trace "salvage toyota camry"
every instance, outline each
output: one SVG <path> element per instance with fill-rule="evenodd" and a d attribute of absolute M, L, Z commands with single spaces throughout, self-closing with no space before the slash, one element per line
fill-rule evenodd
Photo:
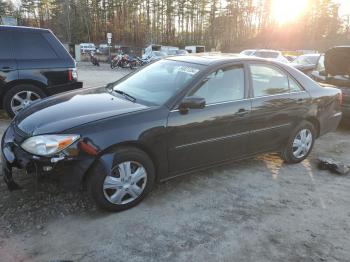
<path fill-rule="evenodd" d="M 339 89 L 322 87 L 305 75 L 288 65 L 256 58 L 224 55 L 216 56 L 176 56 L 161 60 L 102 88 L 87 89 L 72 92 L 45 99 L 30 106 L 17 115 L 8 128 L 2 139 L 2 149 L 4 178 L 10 189 L 21 187 L 12 178 L 12 168 L 19 168 L 39 176 L 57 176 L 64 186 L 77 187 L 85 185 L 97 205 L 107 210 L 118 211 L 135 206 L 145 197 L 155 183 L 186 173 L 232 160 L 247 158 L 265 152 L 278 152 L 287 163 L 298 163 L 308 156 L 317 137 L 336 129 L 341 119 L 341 93 Z"/>

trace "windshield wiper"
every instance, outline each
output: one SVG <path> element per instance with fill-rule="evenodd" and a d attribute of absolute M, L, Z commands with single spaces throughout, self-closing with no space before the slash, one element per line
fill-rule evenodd
<path fill-rule="evenodd" d="M 136 98 L 125 92 L 121 90 L 115 89 L 117 90 L 112 90 L 115 92 L 122 95 L 129 100 L 133 102 L 137 101 L 136 100 Z"/>

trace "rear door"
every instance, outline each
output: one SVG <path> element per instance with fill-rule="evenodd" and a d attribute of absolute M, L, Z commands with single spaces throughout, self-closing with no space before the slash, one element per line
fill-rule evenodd
<path fill-rule="evenodd" d="M 50 34 L 49 32 L 37 31 L 32 31 L 20 32 L 18 31 L 14 32 L 15 51 L 19 72 L 19 77 L 22 79 L 33 79 L 43 83 L 49 86 L 64 84 L 68 82 L 68 69 L 69 65 L 66 58 L 63 58 L 55 47 L 50 44 L 45 34 Z"/>
<path fill-rule="evenodd" d="M 168 119 L 169 138 L 168 141 L 168 154 L 170 175 L 199 167 L 204 166 L 234 158 L 238 158 L 247 154 L 247 147 L 249 132 L 249 114 L 251 107 L 250 101 L 247 97 L 244 65 L 240 64 L 236 64 L 220 68 L 211 73 L 189 92 L 186 96 L 193 96 L 205 98 L 206 102 L 205 108 L 199 109 L 191 109 L 185 114 L 176 109 L 170 112 Z"/>
<path fill-rule="evenodd" d="M 262 152 L 277 149 L 286 142 L 291 132 L 297 123 L 299 123 L 307 111 L 310 100 L 309 94 L 287 73 L 283 70 L 273 65 L 262 63 L 250 63 L 250 71 L 252 104 L 251 121 L 251 135 L 249 147 L 251 152 Z"/>
<path fill-rule="evenodd" d="M 0 30 L 0 92 L 2 93 L 4 90 L 4 86 L 9 82 L 17 79 L 18 77 L 17 66 L 16 60 L 14 58 L 13 45 L 13 41 L 11 32 L 6 30 Z"/>

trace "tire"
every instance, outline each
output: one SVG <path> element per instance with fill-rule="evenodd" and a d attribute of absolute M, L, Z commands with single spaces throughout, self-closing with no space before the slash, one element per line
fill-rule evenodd
<path fill-rule="evenodd" d="M 27 100 L 29 100 L 33 99 L 33 101 L 35 97 L 39 97 L 38 98 L 37 100 L 45 98 L 47 96 L 44 91 L 40 88 L 34 85 L 30 84 L 20 84 L 9 89 L 5 95 L 3 99 L 3 106 L 9 117 L 12 118 L 20 111 L 14 111 L 11 105 L 13 99 L 17 101 L 14 101 L 14 106 L 18 105 L 20 101 L 15 99 L 15 95 L 19 95 L 21 99 L 26 97 L 25 92 L 31 92 L 32 94 L 30 99 Z M 29 101 L 28 104 L 30 104 Z"/>
<path fill-rule="evenodd" d="M 140 203 L 151 190 L 153 187 L 155 179 L 155 169 L 152 161 L 147 154 L 137 148 L 129 147 L 124 147 L 117 149 L 113 152 L 114 156 L 111 170 L 108 170 L 109 174 L 99 171 L 104 169 L 98 169 L 98 163 L 92 168 L 87 181 L 87 189 L 90 196 L 99 208 L 109 211 L 117 212 L 128 209 L 135 206 Z M 146 179 L 140 180 L 138 184 L 132 184 L 132 180 L 125 179 L 122 183 L 122 174 L 121 169 L 125 163 L 131 163 L 130 165 L 134 170 L 130 177 L 141 173 L 138 165 L 140 165 L 144 168 Z M 135 190 L 131 189 L 137 187 L 138 189 L 143 188 L 143 190 L 137 197 L 133 197 Z M 115 199 L 121 200 L 113 203 L 111 201 L 115 195 Z M 118 189 L 115 189 L 116 185 L 114 181 L 118 181 Z M 113 184 L 113 188 L 104 189 L 105 186 L 109 187 Z M 105 181 L 113 181 L 113 183 L 108 183 Z M 135 166 L 137 167 L 135 172 Z M 118 196 L 125 195 L 122 197 Z"/>
<path fill-rule="evenodd" d="M 316 131 L 314 126 L 310 122 L 306 121 L 302 121 L 298 126 L 291 134 L 290 138 L 289 138 L 287 143 L 281 153 L 281 158 L 287 163 L 297 163 L 301 162 L 306 159 L 312 150 L 315 141 L 316 135 Z M 304 142 L 302 142 L 302 130 L 306 130 Z M 311 139 L 307 138 L 310 133 Z M 299 148 L 302 148 L 302 150 L 298 151 Z"/>

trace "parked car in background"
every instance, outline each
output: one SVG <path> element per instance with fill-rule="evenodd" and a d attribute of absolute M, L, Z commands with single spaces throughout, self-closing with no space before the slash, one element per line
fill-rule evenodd
<path fill-rule="evenodd" d="M 304 73 L 308 75 L 310 75 L 312 72 L 316 67 L 316 65 L 320 56 L 320 54 L 307 54 L 299 56 L 297 58 L 290 63 L 290 65 L 296 68 Z"/>
<path fill-rule="evenodd" d="M 187 55 L 188 53 L 188 51 L 184 50 L 176 49 L 178 50 L 171 49 L 166 51 L 167 55 L 171 56 L 180 55 Z"/>
<path fill-rule="evenodd" d="M 176 55 L 185 55 L 189 54 L 187 50 L 181 49 L 180 50 L 176 50 Z"/>
<path fill-rule="evenodd" d="M 77 81 L 77 72 L 75 62 L 65 48 L 50 30 L 26 27 L 8 26 L 0 26 L 0 106 L 4 108 L 10 117 L 13 117 L 32 103 L 37 101 L 47 96 L 83 87 L 82 83 Z"/>
<path fill-rule="evenodd" d="M 284 63 L 289 63 L 288 59 L 286 59 L 280 51 L 263 49 L 259 49 L 261 50 L 256 50 L 248 56 L 253 56 L 268 59 L 278 61 Z"/>
<path fill-rule="evenodd" d="M 154 61 L 159 60 L 168 56 L 165 52 L 159 51 L 153 51 L 148 54 L 148 57 L 144 58 L 146 59 L 150 61 L 150 62 Z"/>
<path fill-rule="evenodd" d="M 161 46 L 161 50 L 158 51 L 161 51 L 167 54 L 168 55 L 176 55 L 176 51 L 180 49 L 179 48 L 174 46 Z"/>
<path fill-rule="evenodd" d="M 335 88 L 323 88 L 299 71 L 285 64 L 251 57 L 227 56 L 189 56 L 170 57 L 153 63 L 139 71 L 105 87 L 71 92 L 41 101 L 22 111 L 10 125 L 3 136 L 1 145 L 3 157 L 2 167 L 8 186 L 13 189 L 18 186 L 12 178 L 12 167 L 23 168 L 37 177 L 58 175 L 63 184 L 72 187 L 86 183 L 88 191 L 99 207 L 113 211 L 121 211 L 136 205 L 149 193 L 155 183 L 183 174 L 233 160 L 251 157 L 264 152 L 278 152 L 287 163 L 297 163 L 302 161 L 310 154 L 316 138 L 337 128 L 341 118 L 340 106 L 341 92 Z"/>
<path fill-rule="evenodd" d="M 96 49 L 96 53 L 104 55 L 108 55 L 110 50 L 109 49 L 111 46 L 107 44 L 103 43 L 99 45 L 98 49 Z M 93 52 L 92 50 L 91 52 Z"/>
<path fill-rule="evenodd" d="M 142 59 L 148 59 L 152 56 L 152 52 L 159 51 L 161 51 L 162 46 L 157 44 L 152 44 L 148 46 L 144 49 L 144 54 L 142 55 Z"/>
<path fill-rule="evenodd" d="M 205 46 L 187 46 L 186 45 L 185 50 L 189 52 L 187 53 L 204 53 L 205 51 Z"/>
<path fill-rule="evenodd" d="M 313 72 L 312 70 L 311 76 L 314 80 L 319 82 L 323 85 L 327 86 L 331 85 L 341 89 L 342 93 L 342 110 L 345 117 L 350 118 L 350 46 L 337 46 L 339 47 L 334 47 L 326 51 L 325 54 L 319 56 L 316 67 Z"/>
<path fill-rule="evenodd" d="M 85 53 L 96 52 L 96 48 L 95 44 L 91 43 L 81 43 L 80 45 L 80 49 L 81 53 Z"/>
<path fill-rule="evenodd" d="M 241 52 L 240 53 L 240 54 L 249 56 L 253 55 L 253 53 L 257 50 L 253 49 L 247 49 L 249 50 L 244 50 Z"/>
<path fill-rule="evenodd" d="M 297 57 L 298 56 L 290 55 L 284 55 L 285 58 L 290 62 L 294 61 Z"/>
<path fill-rule="evenodd" d="M 165 53 L 170 56 L 172 56 L 177 55 L 177 51 L 179 50 L 175 50 L 169 49 L 171 50 L 167 50 Z"/>

